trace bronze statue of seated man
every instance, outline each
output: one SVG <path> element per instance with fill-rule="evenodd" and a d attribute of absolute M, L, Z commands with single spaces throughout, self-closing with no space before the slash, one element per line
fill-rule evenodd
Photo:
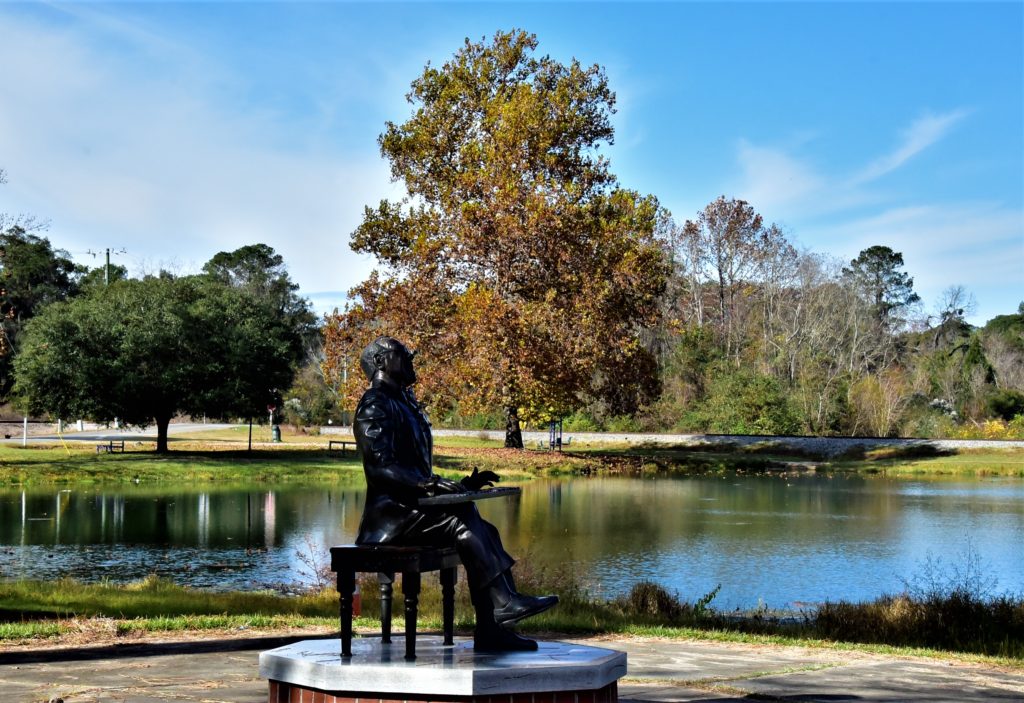
<path fill-rule="evenodd" d="M 367 497 L 356 543 L 362 545 L 454 546 L 465 568 L 476 615 L 474 646 L 477 651 L 535 650 L 537 642 L 520 636 L 510 629 L 516 622 L 549 609 L 558 602 L 557 596 L 529 596 L 517 593 L 511 571 L 514 560 L 504 549 L 497 529 L 481 517 L 473 501 L 432 507 L 419 505 L 420 498 L 479 490 L 500 479 L 493 471 L 474 472 L 457 483 L 432 473 L 432 438 L 430 424 L 409 388 L 417 381 L 413 363 L 414 353 L 393 337 L 380 337 L 370 344 L 361 355 L 360 364 L 371 384 L 358 403 L 352 428 L 362 457 L 367 486 Z"/>

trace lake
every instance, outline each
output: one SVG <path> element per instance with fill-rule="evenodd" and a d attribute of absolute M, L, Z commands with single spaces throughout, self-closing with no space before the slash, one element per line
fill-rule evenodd
<path fill-rule="evenodd" d="M 938 559 L 947 572 L 979 563 L 982 576 L 998 579 L 996 592 L 1024 593 L 1024 480 L 1008 478 L 904 479 L 841 475 L 722 475 L 670 478 L 583 478 L 532 481 L 518 498 L 481 501 L 480 510 L 499 527 L 510 553 L 545 566 L 572 569 L 599 595 L 620 595 L 641 579 L 657 581 L 691 602 L 722 584 L 714 605 L 720 609 L 767 607 L 789 609 L 830 600 L 866 600 L 903 589 L 904 580 L 920 580 Z M 363 489 L 283 485 L 202 486 L 184 485 L 0 489 L 0 576 L 130 581 L 155 573 L 195 587 L 260 588 L 312 580 L 306 563 L 326 557 L 325 546 L 353 541 L 363 509 Z"/>

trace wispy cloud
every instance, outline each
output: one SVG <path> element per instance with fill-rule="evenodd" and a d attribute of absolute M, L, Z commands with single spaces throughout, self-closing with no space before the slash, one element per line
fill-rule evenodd
<path fill-rule="evenodd" d="M 958 109 L 951 112 L 935 115 L 926 115 L 914 121 L 904 133 L 901 144 L 891 152 L 873 161 L 850 180 L 850 185 L 858 185 L 875 180 L 898 169 L 915 156 L 944 138 L 954 127 L 970 113 L 965 109 Z"/>
<path fill-rule="evenodd" d="M 965 285 L 979 298 L 978 322 L 1008 311 L 1006 299 L 1024 296 L 1018 282 L 1024 274 L 1024 214 L 1019 206 L 999 202 L 953 201 L 934 202 L 924 195 L 908 196 L 907 190 L 889 191 L 875 181 L 902 168 L 925 150 L 938 147 L 971 112 L 963 108 L 940 114 L 927 115 L 912 122 L 903 132 L 896 149 L 859 167 L 829 171 L 806 155 L 816 146 L 814 141 L 786 147 L 758 145 L 742 139 L 736 149 L 736 183 L 723 192 L 747 200 L 769 220 L 784 224 L 795 238 L 813 248 L 849 260 L 866 247 L 882 243 L 902 253 L 919 294 L 931 300 L 952 283 Z"/>
<path fill-rule="evenodd" d="M 773 210 L 786 215 L 816 215 L 839 212 L 873 203 L 885 203 L 886 195 L 869 187 L 872 182 L 904 166 L 915 156 L 943 139 L 971 111 L 959 109 L 940 115 L 927 115 L 914 121 L 903 133 L 900 145 L 894 150 L 849 173 L 828 172 L 814 164 L 810 158 L 801 154 L 814 147 L 814 140 L 802 140 L 798 148 L 756 144 L 744 139 L 738 140 L 736 158 L 739 169 L 737 182 L 727 190 L 767 211 Z"/>

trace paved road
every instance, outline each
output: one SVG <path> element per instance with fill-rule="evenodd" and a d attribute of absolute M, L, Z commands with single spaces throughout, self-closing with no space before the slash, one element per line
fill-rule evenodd
<path fill-rule="evenodd" d="M 845 437 L 779 436 L 694 434 L 663 434 L 572 432 L 564 431 L 563 440 L 572 440 L 567 448 L 572 449 L 572 443 L 620 443 L 640 445 L 718 445 L 741 446 L 756 444 L 771 443 L 828 457 L 839 455 L 858 447 L 869 449 L 880 446 L 917 446 L 928 445 L 940 450 L 981 449 L 1024 449 L 1024 440 L 971 440 Z M 484 430 L 455 430 L 433 429 L 434 436 L 481 436 L 500 441 L 504 439 L 504 431 Z M 549 432 L 523 431 L 523 443 L 528 447 L 549 441 Z"/>
<path fill-rule="evenodd" d="M 155 425 L 142 429 L 135 427 L 117 429 L 113 428 L 93 428 L 81 432 L 68 430 L 62 435 L 48 434 L 28 435 L 27 442 L 58 442 L 62 440 L 69 442 L 90 442 L 105 441 L 111 439 L 134 441 L 155 441 L 157 436 L 157 430 Z M 218 423 L 172 423 L 167 430 L 170 435 L 235 428 L 241 425 Z M 0 439 L 0 442 L 13 443 L 21 443 L 22 437 L 20 433 L 8 439 Z"/>
<path fill-rule="evenodd" d="M 682 702 L 801 701 L 807 703 L 857 702 L 862 703 L 941 703 L 1024 702 L 1024 669 L 1004 670 L 975 664 L 790 647 L 760 646 L 636 638 L 578 640 L 587 644 L 627 651 L 629 674 L 618 685 L 621 702 Z M 0 699 L 6 703 L 35 703 L 59 697 L 66 703 L 266 703 L 267 683 L 258 676 L 258 653 L 295 640 L 276 637 L 263 638 L 215 640 L 18 652 L 12 648 L 0 652 Z"/>
<path fill-rule="evenodd" d="M 712 445 L 721 444 L 733 446 L 773 442 L 782 446 L 811 452 L 823 456 L 836 456 L 857 447 L 867 448 L 897 445 L 913 446 L 928 445 L 941 450 L 982 449 L 1024 449 L 1024 441 L 984 440 L 903 439 L 895 438 L 770 436 L 690 434 L 592 433 L 563 432 L 563 440 L 579 443 L 622 443 L 642 445 Z M 80 432 L 68 432 L 62 438 L 67 441 L 97 442 L 113 438 L 135 441 L 156 441 L 156 427 L 152 426 L 142 430 L 136 428 L 122 429 L 102 428 Z M 215 423 L 176 423 L 169 426 L 169 435 L 241 427 L 245 425 Z M 498 441 L 504 440 L 504 432 L 492 430 L 451 430 L 434 428 L 434 436 L 456 436 L 485 437 Z M 528 447 L 547 442 L 549 436 L 547 431 L 527 431 L 522 433 L 524 442 Z M 352 435 L 349 427 L 320 427 L 320 435 Z M 61 441 L 57 434 L 41 434 L 28 436 L 28 442 L 42 441 L 49 442 Z M 0 437 L 0 442 L 20 443 L 22 439 L 20 431 L 5 440 Z"/>

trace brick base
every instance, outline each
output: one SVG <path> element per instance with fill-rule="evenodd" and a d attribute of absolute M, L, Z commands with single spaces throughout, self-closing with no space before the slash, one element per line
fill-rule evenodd
<path fill-rule="evenodd" d="M 399 694 L 393 698 L 384 693 L 341 691 L 326 691 L 280 681 L 270 680 L 268 703 L 618 703 L 617 681 L 599 689 L 567 691 L 470 696 L 420 696 Z"/>

